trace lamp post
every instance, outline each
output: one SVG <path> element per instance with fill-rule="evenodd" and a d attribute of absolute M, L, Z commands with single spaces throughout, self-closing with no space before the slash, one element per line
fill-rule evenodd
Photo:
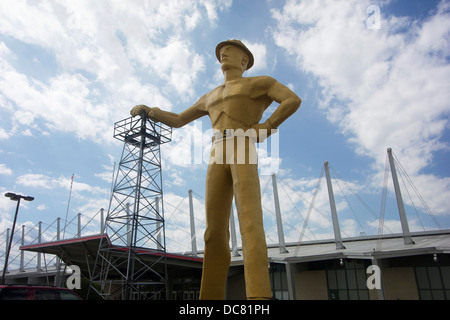
<path fill-rule="evenodd" d="M 12 243 L 13 239 L 15 226 L 17 218 L 20 202 L 21 199 L 24 199 L 26 201 L 33 201 L 35 197 L 28 196 L 24 196 L 12 193 L 6 193 L 5 196 L 10 198 L 10 200 L 15 201 L 17 201 L 17 204 L 13 223 L 12 230 L 6 254 L 4 267 L 3 270 L 2 275 L 1 284 L 5 284 L 5 275 L 7 268 L 8 261 Z"/>

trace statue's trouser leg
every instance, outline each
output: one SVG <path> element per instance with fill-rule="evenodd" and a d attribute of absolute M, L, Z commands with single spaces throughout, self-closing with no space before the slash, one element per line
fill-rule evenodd
<path fill-rule="evenodd" d="M 227 277 L 230 261 L 229 232 L 229 220 L 233 195 L 232 182 L 228 164 L 211 164 L 208 168 L 206 186 L 206 228 L 204 236 L 205 248 L 201 286 L 200 293 L 200 299 L 205 299 L 212 300 L 225 298 L 226 284 Z"/>
<path fill-rule="evenodd" d="M 248 299 L 267 299 L 272 297 L 270 284 L 266 241 L 263 224 L 263 218 L 261 206 L 261 200 L 260 187 L 257 168 L 257 164 L 236 164 L 231 166 L 231 170 L 233 178 L 233 186 L 235 197 L 235 201 L 238 214 L 243 250 L 245 280 L 246 286 L 246 294 Z"/>
<path fill-rule="evenodd" d="M 206 186 L 206 216 L 205 249 L 200 299 L 224 299 L 227 275 L 230 261 L 229 234 L 229 219 L 233 194 L 235 195 L 243 246 L 245 279 L 247 298 L 263 299 L 271 297 L 270 280 L 269 281 L 267 250 L 263 225 L 259 179 L 256 164 L 238 164 L 237 161 L 227 164 L 225 160 L 223 164 L 211 163 L 208 168 Z"/>

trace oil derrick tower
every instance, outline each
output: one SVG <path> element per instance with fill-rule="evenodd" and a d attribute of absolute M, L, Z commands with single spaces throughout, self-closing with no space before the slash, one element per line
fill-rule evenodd
<path fill-rule="evenodd" d="M 91 285 L 96 282 L 95 290 L 105 297 L 120 295 L 121 299 L 129 300 L 140 299 L 165 299 L 167 280 L 165 233 L 163 207 L 163 198 L 160 145 L 169 142 L 171 138 L 172 128 L 151 121 L 144 112 L 140 117 L 128 118 L 115 123 L 114 128 L 114 138 L 124 142 L 121 159 L 117 171 L 110 201 L 108 212 L 103 229 L 103 236 L 99 246 L 96 261 L 91 277 Z"/>

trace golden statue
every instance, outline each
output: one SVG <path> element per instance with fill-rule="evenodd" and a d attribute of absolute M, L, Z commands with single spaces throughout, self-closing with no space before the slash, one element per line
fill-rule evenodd
<path fill-rule="evenodd" d="M 135 106 L 130 112 L 133 117 L 145 112 L 153 121 L 159 121 L 171 127 L 179 128 L 205 115 L 209 116 L 215 133 L 211 153 L 211 160 L 207 170 L 206 185 L 206 221 L 204 259 L 200 293 L 200 299 L 225 299 L 227 275 L 231 259 L 229 243 L 229 219 L 234 194 L 238 216 L 243 247 L 244 269 L 247 299 L 270 299 L 272 295 L 269 276 L 267 248 L 263 226 L 260 186 L 256 162 L 249 161 L 250 156 L 246 155 L 245 161 L 235 161 L 238 156 L 238 145 L 234 132 L 255 132 L 255 139 L 245 133 L 245 151 L 253 150 L 255 141 L 262 141 L 299 108 L 302 100 L 287 87 L 268 76 L 243 77 L 243 73 L 252 67 L 255 59 L 248 48 L 239 40 L 229 40 L 217 44 L 216 55 L 224 75 L 224 83 L 203 96 L 192 106 L 179 114 L 169 112 L 143 105 Z M 278 107 L 264 123 L 259 123 L 265 110 L 274 102 L 280 103 Z M 225 148 L 229 141 L 234 145 L 234 150 Z"/>

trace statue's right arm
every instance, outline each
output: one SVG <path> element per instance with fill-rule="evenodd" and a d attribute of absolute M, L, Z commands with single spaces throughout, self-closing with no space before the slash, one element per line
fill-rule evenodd
<path fill-rule="evenodd" d="M 162 110 L 158 108 L 150 108 L 144 105 L 139 105 L 134 107 L 130 112 L 133 117 L 138 115 L 142 113 L 143 111 L 147 113 L 148 117 L 153 120 L 161 122 L 171 127 L 179 128 L 207 114 L 204 107 L 203 99 L 201 98 L 192 106 L 179 114 L 174 113 Z"/>

